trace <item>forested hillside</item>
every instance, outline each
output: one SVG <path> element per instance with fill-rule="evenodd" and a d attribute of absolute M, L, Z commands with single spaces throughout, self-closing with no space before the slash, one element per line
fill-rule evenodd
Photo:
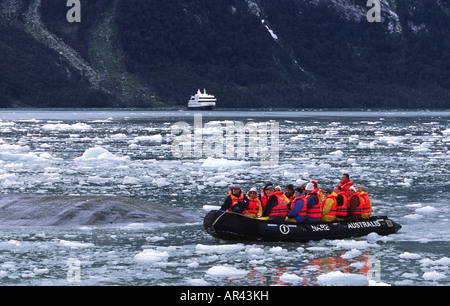
<path fill-rule="evenodd" d="M 115 0 L 81 1 L 81 23 L 69 23 L 66 18 L 68 8 L 63 0 L 0 0 L 0 107 L 151 107 L 183 105 L 198 88 L 205 88 L 219 99 L 219 107 L 270 108 L 294 108 L 333 107 L 372 108 L 382 107 L 403 108 L 450 108 L 450 1 L 430 0 L 381 0 L 381 23 L 367 21 L 367 0 Z"/>

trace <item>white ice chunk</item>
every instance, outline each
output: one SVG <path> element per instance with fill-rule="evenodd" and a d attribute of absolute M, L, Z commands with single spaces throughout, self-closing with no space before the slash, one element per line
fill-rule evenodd
<path fill-rule="evenodd" d="M 248 274 L 248 271 L 229 266 L 214 266 L 212 267 L 206 271 L 206 274 L 213 276 L 244 276 Z"/>
<path fill-rule="evenodd" d="M 367 277 L 363 275 L 347 273 L 344 273 L 340 271 L 334 271 L 325 274 L 319 275 L 317 279 L 319 285 L 324 286 L 365 286 L 370 284 Z"/>
<path fill-rule="evenodd" d="M 73 248 L 87 248 L 94 247 L 94 244 L 90 243 L 79 242 L 63 240 L 60 240 L 60 244 L 63 246 Z"/>
<path fill-rule="evenodd" d="M 82 161 L 86 162 L 97 161 L 129 161 L 130 157 L 126 156 L 120 157 L 122 156 L 117 156 L 111 153 L 107 150 L 101 147 L 97 146 L 96 146 L 85 151 L 83 155 L 81 157 L 75 158 L 75 161 Z"/>
<path fill-rule="evenodd" d="M 134 257 L 135 261 L 142 262 L 152 262 L 167 261 L 167 260 L 169 256 L 168 252 L 164 251 L 158 251 L 150 249 L 145 249 Z"/>
<path fill-rule="evenodd" d="M 423 276 L 424 279 L 430 281 L 437 281 L 441 279 L 446 278 L 446 275 L 443 273 L 441 273 L 436 271 L 433 271 L 429 272 L 425 272 Z"/>

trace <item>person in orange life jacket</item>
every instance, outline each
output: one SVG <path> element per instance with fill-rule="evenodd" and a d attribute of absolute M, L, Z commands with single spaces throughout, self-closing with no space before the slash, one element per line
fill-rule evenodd
<path fill-rule="evenodd" d="M 251 217 L 261 217 L 263 209 L 257 193 L 257 189 L 253 187 L 248 193 L 248 205 L 244 214 Z"/>
<path fill-rule="evenodd" d="M 318 185 L 316 181 L 312 180 L 311 183 L 313 184 L 314 188 L 314 189 L 318 189 L 319 190 L 319 194 L 320 200 L 322 203 L 325 199 L 324 195 L 321 189 L 318 188 Z"/>
<path fill-rule="evenodd" d="M 358 186 L 357 188 L 357 192 L 359 192 L 360 196 L 363 198 L 364 202 L 362 212 L 362 218 L 365 219 L 369 219 L 372 215 L 372 206 L 371 201 L 366 188 L 362 186 Z"/>
<path fill-rule="evenodd" d="M 234 184 L 228 193 L 228 195 L 225 200 L 220 210 L 223 211 L 231 211 L 239 213 L 243 213 L 248 204 L 248 200 L 246 195 L 245 194 L 241 189 L 240 185 L 238 184 Z"/>
<path fill-rule="evenodd" d="M 288 210 L 290 206 L 290 204 L 289 206 L 290 202 L 290 201 L 288 197 L 283 193 L 282 194 L 282 195 L 286 204 L 288 205 Z M 279 186 L 276 186 L 275 189 L 276 192 L 281 192 L 282 190 L 283 189 Z"/>
<path fill-rule="evenodd" d="M 322 214 L 321 221 L 324 222 L 333 222 L 336 220 L 337 204 L 336 196 L 338 196 L 334 193 L 335 192 L 331 193 L 331 190 L 327 188 L 327 189 L 324 190 L 324 196 L 326 197 L 324 202 L 322 202 Z"/>
<path fill-rule="evenodd" d="M 352 221 L 361 220 L 362 218 L 362 210 L 364 202 L 363 198 L 361 197 L 354 186 L 350 186 L 349 190 L 348 207 L 346 221 Z"/>
<path fill-rule="evenodd" d="M 269 186 L 266 190 L 268 195 L 268 199 L 266 205 L 263 209 L 262 217 L 269 217 L 269 220 L 276 222 L 283 222 L 288 212 L 286 200 L 281 191 L 276 191 L 273 186 Z"/>
<path fill-rule="evenodd" d="M 349 189 L 352 185 L 353 187 L 353 182 L 349 179 L 349 175 L 347 174 L 343 174 L 343 175 L 339 184 L 339 185 L 342 189 L 342 191 L 346 193 L 345 194 L 348 198 L 349 196 Z"/>
<path fill-rule="evenodd" d="M 291 222 L 303 223 L 306 222 L 306 208 L 303 207 L 308 204 L 306 204 L 306 194 L 304 193 L 304 189 L 301 187 L 299 187 L 295 189 L 294 194 L 294 198 L 291 203 L 291 210 L 288 214 L 286 220 L 286 221 Z"/>
<path fill-rule="evenodd" d="M 343 193 L 341 186 L 335 186 L 334 188 L 334 192 L 336 195 L 337 206 L 336 221 L 345 221 L 347 214 L 348 201 L 344 191 Z"/>
<path fill-rule="evenodd" d="M 319 190 L 315 188 L 313 184 L 311 183 L 306 184 L 305 193 L 307 196 L 307 213 L 306 218 L 307 222 L 320 222 L 321 216 L 321 203 L 320 199 Z"/>

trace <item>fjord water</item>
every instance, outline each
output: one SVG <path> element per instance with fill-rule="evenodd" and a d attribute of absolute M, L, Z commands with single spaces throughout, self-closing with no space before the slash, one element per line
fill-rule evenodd
<path fill-rule="evenodd" d="M 348 173 L 356 185 L 366 186 L 373 202 L 375 215 L 387 215 L 404 226 L 398 234 L 384 237 L 373 234 L 363 238 L 296 243 L 233 242 L 218 240 L 208 235 L 200 222 L 171 223 L 169 214 L 165 222 L 148 224 L 135 223 L 105 226 L 0 226 L 0 284 L 12 285 L 317 285 L 345 284 L 396 285 L 448 285 L 450 281 L 450 228 L 449 183 L 450 111 L 262 111 L 219 111 L 202 113 L 203 124 L 210 122 L 225 126 L 239 121 L 244 124 L 275 123 L 279 124 L 279 161 L 262 167 L 255 158 L 246 157 L 242 159 L 197 157 L 175 158 L 172 151 L 172 126 L 181 120 L 194 127 L 194 113 L 182 111 L 106 110 L 2 110 L 0 114 L 0 185 L 2 194 L 105 196 L 116 196 L 136 198 L 203 215 L 210 209 L 220 206 L 231 184 L 238 181 L 246 191 L 254 186 L 260 189 L 267 180 L 284 187 L 288 184 L 299 185 L 314 178 L 323 189 L 337 184 L 343 173 Z M 203 137 L 209 137 L 216 132 L 203 128 Z"/>

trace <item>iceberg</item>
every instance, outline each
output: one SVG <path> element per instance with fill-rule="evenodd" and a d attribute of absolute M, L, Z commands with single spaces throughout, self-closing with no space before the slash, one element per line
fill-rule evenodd
<path fill-rule="evenodd" d="M 122 156 L 124 157 L 117 156 L 111 153 L 107 150 L 101 147 L 96 146 L 98 147 L 91 148 L 85 151 L 83 155 L 81 157 L 75 158 L 75 161 L 82 161 L 86 162 L 95 161 L 129 161 L 131 157 L 127 156 Z"/>

